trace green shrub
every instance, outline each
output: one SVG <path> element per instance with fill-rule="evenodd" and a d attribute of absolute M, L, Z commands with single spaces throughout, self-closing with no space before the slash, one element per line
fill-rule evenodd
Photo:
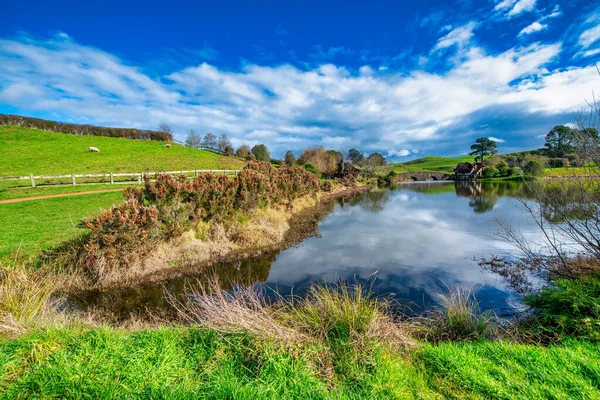
<path fill-rule="evenodd" d="M 550 336 L 573 336 L 600 341 L 600 275 L 594 275 L 571 280 L 565 279 L 557 279 L 552 282 L 552 286 L 544 288 L 539 292 L 524 297 L 524 302 L 534 309 L 534 316 L 526 322 L 533 322 L 532 329 L 537 333 L 541 333 Z"/>
<path fill-rule="evenodd" d="M 569 159 L 567 158 L 551 158 L 549 159 L 548 160 L 548 167 L 551 168 L 559 168 L 568 167 L 569 165 Z"/>
<path fill-rule="evenodd" d="M 506 162 L 502 161 L 497 166 L 499 176 L 505 177 L 503 176 L 508 176 L 509 174 L 508 175 L 509 168 Z"/>
<path fill-rule="evenodd" d="M 521 168 L 517 167 L 519 166 L 515 166 L 511 168 L 509 168 L 508 172 L 508 176 L 514 176 L 521 175 L 522 173 Z"/>
<path fill-rule="evenodd" d="M 318 176 L 320 176 L 320 173 L 316 167 L 312 164 L 308 162 L 307 162 L 303 164 L 303 168 L 308 171 Z"/>
<path fill-rule="evenodd" d="M 543 176 L 544 172 L 544 170 L 543 166 L 541 162 L 536 160 L 530 160 L 525 166 L 523 170 L 523 172 L 527 175 L 529 175 L 535 177 Z"/>
<path fill-rule="evenodd" d="M 498 170 L 497 168 L 492 166 L 488 166 L 487 168 L 486 166 L 482 172 L 482 176 L 485 178 L 490 178 L 494 177 L 498 175 Z"/>

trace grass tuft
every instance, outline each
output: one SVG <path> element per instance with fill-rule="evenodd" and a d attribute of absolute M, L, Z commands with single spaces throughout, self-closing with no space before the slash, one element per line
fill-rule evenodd
<path fill-rule="evenodd" d="M 439 293 L 440 307 L 429 312 L 426 316 L 418 318 L 411 324 L 413 332 L 418 336 L 426 340 L 435 342 L 444 341 L 476 341 L 482 339 L 493 339 L 498 336 L 500 329 L 495 315 L 492 311 L 481 312 L 479 304 L 472 291 L 459 288 L 455 288 L 446 294 Z"/>

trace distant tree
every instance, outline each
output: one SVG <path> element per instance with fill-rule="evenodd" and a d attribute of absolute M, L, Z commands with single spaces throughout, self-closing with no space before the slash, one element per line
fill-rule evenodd
<path fill-rule="evenodd" d="M 573 129 L 563 125 L 559 125 L 552 128 L 545 137 L 545 146 L 549 155 L 556 158 L 561 158 L 574 151 L 576 140 L 576 135 Z"/>
<path fill-rule="evenodd" d="M 231 143 L 227 135 L 225 134 L 221 134 L 218 140 L 217 147 L 219 150 L 224 151 L 227 146 L 231 147 Z"/>
<path fill-rule="evenodd" d="M 251 151 L 250 147 L 246 144 L 242 144 L 236 151 L 236 156 L 243 158 L 247 158 Z"/>
<path fill-rule="evenodd" d="M 351 162 L 354 164 L 360 164 L 364 159 L 364 157 L 358 150 L 354 149 L 350 149 L 348 153 L 346 158 Z"/>
<path fill-rule="evenodd" d="M 205 147 L 213 148 L 217 148 L 218 144 L 218 141 L 217 136 L 211 133 L 207 133 L 202 140 L 202 146 Z"/>
<path fill-rule="evenodd" d="M 234 155 L 234 150 L 232 146 L 226 146 L 224 149 L 225 154 L 230 157 Z"/>
<path fill-rule="evenodd" d="M 471 145 L 471 153 L 468 155 L 476 155 L 475 159 L 478 160 L 483 161 L 486 156 L 493 155 L 497 153 L 497 144 L 495 141 L 488 138 L 483 137 L 479 138 L 475 141 L 475 144 Z"/>
<path fill-rule="evenodd" d="M 365 161 L 365 164 L 371 166 L 384 166 L 387 164 L 386 160 L 381 154 L 377 153 L 372 153 L 374 154 L 369 155 Z"/>
<path fill-rule="evenodd" d="M 338 170 L 336 152 L 331 152 L 327 151 L 322 147 L 312 147 L 304 150 L 301 154 L 300 158 L 303 164 L 308 162 L 312 165 L 321 173 L 326 177 L 331 177 L 335 175 Z"/>
<path fill-rule="evenodd" d="M 295 164 L 296 164 L 296 159 L 292 152 L 291 151 L 287 151 L 285 154 L 284 158 L 286 165 L 291 166 Z"/>
<path fill-rule="evenodd" d="M 195 130 L 191 129 L 188 134 L 186 140 L 186 144 L 188 147 L 195 148 L 200 148 L 202 144 L 202 141 L 200 137 Z"/>
<path fill-rule="evenodd" d="M 344 157 L 342 153 L 338 151 L 334 150 L 328 150 L 327 153 L 331 155 L 335 158 L 337 167 L 337 174 L 341 176 L 343 174 L 344 170 Z"/>
<path fill-rule="evenodd" d="M 170 125 L 166 123 L 160 123 L 158 127 L 158 131 L 162 133 L 164 133 L 172 135 L 173 133 L 173 131 Z"/>
<path fill-rule="evenodd" d="M 270 162 L 270 154 L 268 149 L 266 145 L 262 144 L 258 144 L 253 147 L 251 151 L 254 155 L 258 161 Z"/>
<path fill-rule="evenodd" d="M 530 160 L 525 166 L 523 169 L 524 174 L 526 174 L 535 177 L 543 176 L 544 172 L 544 169 L 542 165 L 539 161 L 535 160 Z"/>

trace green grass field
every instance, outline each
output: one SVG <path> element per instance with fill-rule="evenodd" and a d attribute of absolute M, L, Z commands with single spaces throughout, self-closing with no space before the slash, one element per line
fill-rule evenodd
<path fill-rule="evenodd" d="M 63 174 L 105 173 L 185 170 L 200 169 L 241 169 L 245 163 L 237 158 L 223 156 L 207 151 L 192 149 L 173 144 L 172 148 L 164 148 L 164 142 L 135 140 L 92 136 L 79 136 L 25 128 L 0 126 L 0 176 L 52 175 Z M 87 150 L 90 145 L 100 149 L 100 153 L 91 153 Z"/>
<path fill-rule="evenodd" d="M 83 217 L 94 215 L 101 208 L 107 208 L 124 200 L 121 191 L 115 192 L 38 200 L 7 204 L 0 204 L 0 260 L 9 261 L 18 250 L 21 255 L 35 255 L 38 251 L 72 238 L 84 230 L 80 223 Z"/>
<path fill-rule="evenodd" d="M 333 346 L 332 369 L 327 372 L 315 362 L 323 351 L 318 345 L 307 345 L 303 351 L 289 351 L 268 342 L 258 341 L 245 334 L 219 334 L 214 331 L 195 328 L 169 328 L 134 331 L 99 328 L 92 330 L 71 328 L 67 329 L 52 329 L 26 335 L 14 340 L 0 339 L 0 398 L 153 398 L 176 399 L 200 398 L 207 399 L 431 399 L 454 398 L 487 399 L 600 399 L 600 350 L 597 344 L 575 341 L 546 348 L 535 345 L 523 345 L 498 342 L 423 344 L 405 353 L 393 351 L 375 342 L 369 342 L 364 349 L 341 343 Z"/>
<path fill-rule="evenodd" d="M 417 172 L 437 172 L 452 173 L 457 164 L 461 162 L 473 162 L 473 156 L 465 156 L 452 158 L 446 157 L 430 156 L 402 163 L 396 163 L 390 165 L 396 173 Z"/>

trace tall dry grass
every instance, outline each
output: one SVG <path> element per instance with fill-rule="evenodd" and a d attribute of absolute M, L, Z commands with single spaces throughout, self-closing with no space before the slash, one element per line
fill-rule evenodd
<path fill-rule="evenodd" d="M 271 303 L 267 302 L 265 295 L 260 289 L 248 287 L 236 288 L 232 291 L 225 291 L 220 288 L 216 280 L 207 286 L 200 286 L 193 291 L 187 302 L 181 302 L 171 299 L 173 305 L 177 308 L 182 319 L 188 323 L 197 324 L 222 332 L 248 332 L 260 337 L 274 339 L 287 345 L 311 342 L 330 343 L 334 341 L 357 344 L 376 338 L 390 345 L 409 345 L 413 342 L 401 326 L 394 322 L 388 310 L 388 301 L 374 297 L 372 293 L 358 284 L 354 285 L 339 284 L 330 286 L 314 285 L 302 299 L 278 297 L 278 301 Z"/>
<path fill-rule="evenodd" d="M 0 333 L 18 334 L 33 326 L 47 322 L 56 316 L 55 308 L 51 300 L 53 294 L 60 285 L 60 279 L 50 274 L 35 270 L 29 270 L 22 264 L 7 266 L 0 264 Z"/>

